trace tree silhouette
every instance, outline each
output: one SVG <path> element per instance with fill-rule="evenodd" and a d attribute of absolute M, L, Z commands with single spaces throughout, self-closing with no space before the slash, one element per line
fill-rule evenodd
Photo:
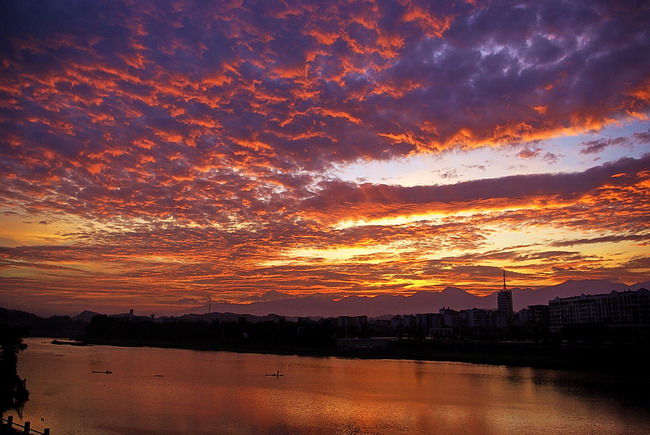
<path fill-rule="evenodd" d="M 23 331 L 0 323 L 0 415 L 7 411 L 13 409 L 21 413 L 24 404 L 28 399 L 29 393 L 26 387 L 25 380 L 20 378 L 17 373 L 17 361 L 18 353 L 28 347 L 22 341 Z"/>

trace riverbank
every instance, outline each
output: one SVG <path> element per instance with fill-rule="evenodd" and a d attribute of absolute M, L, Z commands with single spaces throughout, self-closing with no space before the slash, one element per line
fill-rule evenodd
<path fill-rule="evenodd" d="M 333 346 L 313 348 L 302 348 L 287 346 L 263 346 L 255 345 L 223 346 L 207 343 L 184 343 L 150 340 L 133 340 L 89 339 L 83 341 L 87 344 L 138 347 L 178 348 L 205 351 L 218 351 L 323 357 L 362 358 L 360 359 L 398 359 L 459 362 L 544 369 L 585 370 L 617 374 L 628 374 L 649 380 L 648 369 L 650 360 L 642 345 L 620 344 L 543 343 L 513 342 L 465 341 L 419 341 L 401 340 L 392 342 L 390 346 L 380 349 L 366 348 L 341 350 Z"/>

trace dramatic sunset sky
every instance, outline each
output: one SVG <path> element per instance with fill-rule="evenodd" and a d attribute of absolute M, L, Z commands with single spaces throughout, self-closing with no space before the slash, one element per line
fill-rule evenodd
<path fill-rule="evenodd" d="M 52 313 L 141 310 L 162 313 L 216 301 L 249 302 L 278 296 L 276 291 L 293 296 L 320 294 L 336 299 L 348 295 L 410 294 L 456 286 L 479 295 L 499 289 L 502 267 L 510 271 L 509 285 L 536 288 L 573 279 L 604 279 L 632 284 L 650 278 L 650 4 L 646 1 L 412 1 L 149 1 L 145 0 L 67 1 L 4 0 L 0 12 L 0 307 Z"/>

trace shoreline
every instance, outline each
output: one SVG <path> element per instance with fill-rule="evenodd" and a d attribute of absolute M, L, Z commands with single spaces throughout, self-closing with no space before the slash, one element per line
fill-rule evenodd
<path fill-rule="evenodd" d="M 642 345 L 598 344 L 551 344 L 508 342 L 406 342 L 394 349 L 362 351 L 341 351 L 334 347 L 322 348 L 271 347 L 257 346 L 227 346 L 204 343 L 181 343 L 158 341 L 95 339 L 82 339 L 85 344 L 127 347 L 147 347 L 219 352 L 250 353 L 315 357 L 329 357 L 359 359 L 380 359 L 449 362 L 460 362 L 465 363 L 554 370 L 587 371 L 598 373 L 635 376 L 639 380 L 650 380 L 647 368 L 650 364 L 650 359 L 646 354 Z"/>

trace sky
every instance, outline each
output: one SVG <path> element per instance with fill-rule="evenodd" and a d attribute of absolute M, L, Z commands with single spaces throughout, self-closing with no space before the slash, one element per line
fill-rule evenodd
<path fill-rule="evenodd" d="M 280 297 L 408 295 L 454 286 L 481 296 L 501 286 L 501 269 L 508 270 L 508 286 L 538 288 L 570 280 L 601 279 L 630 284 L 650 280 L 650 3 L 644 1 L 549 0 L 545 1 L 266 1 L 4 0 L 0 12 L 0 306 L 42 313 L 74 313 L 86 309 L 105 312 L 144 311 L 162 314 L 215 301 L 245 303 Z"/>

